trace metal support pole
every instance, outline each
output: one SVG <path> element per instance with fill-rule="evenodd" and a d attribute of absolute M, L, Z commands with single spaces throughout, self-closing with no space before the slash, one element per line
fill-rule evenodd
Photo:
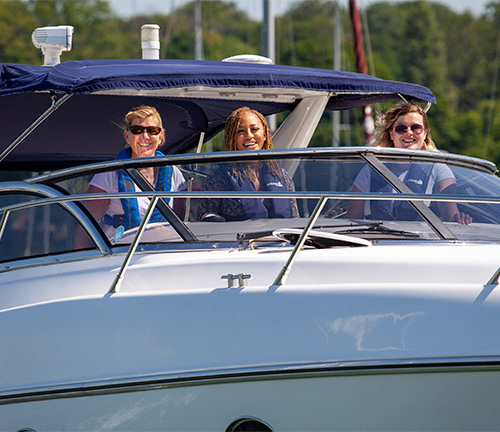
<path fill-rule="evenodd" d="M 66 100 L 72 96 L 71 94 L 65 94 L 60 98 L 52 97 L 52 103 L 50 107 L 34 122 L 13 142 L 0 154 L 0 162 L 4 160 L 21 142 L 53 112 L 63 104 Z"/>

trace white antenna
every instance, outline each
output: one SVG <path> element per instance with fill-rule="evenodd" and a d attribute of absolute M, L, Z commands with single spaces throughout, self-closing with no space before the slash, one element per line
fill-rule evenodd
<path fill-rule="evenodd" d="M 43 27 L 35 29 L 32 35 L 32 41 L 35 47 L 41 49 L 44 56 L 44 66 L 52 66 L 60 63 L 60 57 L 63 51 L 70 51 L 72 47 L 72 36 L 75 28 L 71 26 L 54 26 L 52 27 Z"/>
<path fill-rule="evenodd" d="M 159 25 L 153 24 L 146 24 L 141 27 L 142 56 L 143 59 L 159 59 L 160 57 Z"/>

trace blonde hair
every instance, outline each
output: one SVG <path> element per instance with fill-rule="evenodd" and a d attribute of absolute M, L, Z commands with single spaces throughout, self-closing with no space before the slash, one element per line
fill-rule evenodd
<path fill-rule="evenodd" d="M 230 114 L 225 123 L 224 138 L 224 142 L 225 146 L 228 151 L 237 151 L 237 131 L 240 125 L 243 115 L 250 113 L 256 116 L 261 122 L 264 129 L 264 137 L 265 139 L 263 149 L 272 149 L 273 145 L 269 126 L 264 116 L 259 112 L 246 106 L 237 109 Z M 276 161 L 273 160 L 268 162 L 270 172 L 274 175 L 282 179 L 281 170 Z M 255 178 L 255 172 L 247 167 L 243 167 L 242 169 L 246 176 L 254 183 Z M 233 174 L 241 179 L 241 171 L 235 167 L 232 168 Z"/>
<path fill-rule="evenodd" d="M 432 140 L 426 112 L 419 105 L 412 103 L 400 103 L 389 109 L 377 122 L 377 127 L 375 133 L 375 140 L 372 146 L 387 147 L 395 147 L 390 135 L 392 128 L 400 116 L 411 113 L 417 113 L 421 115 L 423 120 L 424 131 L 426 135 L 423 146 L 423 150 L 437 151 L 435 144 Z"/>
<path fill-rule="evenodd" d="M 125 116 L 125 130 L 128 130 L 129 127 L 133 125 L 134 121 L 138 119 L 143 120 L 147 118 L 152 117 L 156 120 L 158 126 L 162 128 L 162 139 L 159 145 L 163 145 L 165 140 L 164 133 L 161 116 L 155 107 L 144 105 L 132 108 Z"/>

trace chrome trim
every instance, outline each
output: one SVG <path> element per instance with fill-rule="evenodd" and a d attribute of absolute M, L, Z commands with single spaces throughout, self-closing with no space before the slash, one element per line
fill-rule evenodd
<path fill-rule="evenodd" d="M 141 375 L 116 379 L 87 381 L 12 389 L 0 390 L 0 405 L 65 398 L 123 393 L 205 385 L 215 385 L 254 381 L 345 376 L 428 373 L 454 373 L 459 372 L 490 371 L 500 372 L 500 356 L 492 356 L 421 358 L 410 358 L 367 361 L 333 361 L 270 365 L 251 367 L 199 370 L 187 372 L 165 373 L 145 376 Z"/>

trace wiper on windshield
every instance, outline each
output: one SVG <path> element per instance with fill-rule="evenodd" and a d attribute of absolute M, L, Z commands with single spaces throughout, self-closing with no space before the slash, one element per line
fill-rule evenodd
<path fill-rule="evenodd" d="M 312 246 L 316 248 L 326 248 L 342 246 L 371 246 L 371 242 L 367 240 L 353 236 L 346 236 L 339 233 L 334 233 L 315 230 L 311 230 L 304 244 L 307 246 Z M 247 241 L 251 242 L 258 241 L 262 242 L 277 241 L 284 241 L 289 242 L 292 246 L 298 242 L 299 238 L 303 231 L 303 228 L 284 228 L 282 229 L 272 230 L 250 233 L 238 234 L 237 238 L 238 242 Z"/>
<path fill-rule="evenodd" d="M 361 223 L 354 225 L 350 228 L 343 230 L 334 231 L 339 234 L 354 234 L 369 235 L 403 237 L 418 238 L 422 237 L 420 235 L 414 232 L 407 231 L 394 229 L 384 226 L 382 221 L 373 222 Z"/>
<path fill-rule="evenodd" d="M 390 228 L 384 226 L 382 221 L 374 221 L 364 223 L 352 222 L 348 224 L 324 225 L 316 226 L 315 231 L 323 230 L 327 229 L 336 234 L 341 234 L 357 235 L 375 237 L 383 237 L 387 238 L 389 236 L 399 238 L 403 237 L 410 238 L 422 238 L 418 233 Z M 264 230 L 266 231 L 261 231 L 245 233 L 237 233 L 237 239 L 239 242 L 248 241 L 275 241 L 277 240 L 273 233 L 276 230 Z M 300 227 L 295 227 L 295 229 L 303 229 Z"/>

